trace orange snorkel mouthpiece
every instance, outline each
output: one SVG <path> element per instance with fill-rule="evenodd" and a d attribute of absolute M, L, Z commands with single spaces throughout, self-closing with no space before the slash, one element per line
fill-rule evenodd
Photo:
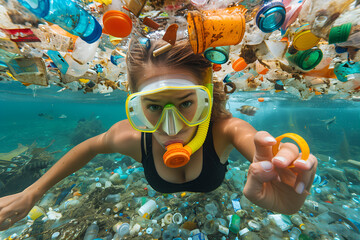
<path fill-rule="evenodd" d="M 186 146 L 184 147 L 182 143 L 175 143 L 168 145 L 166 148 L 167 152 L 163 155 L 163 159 L 166 166 L 172 168 L 176 168 L 181 167 L 185 165 L 189 162 L 192 151 L 190 147 Z"/>

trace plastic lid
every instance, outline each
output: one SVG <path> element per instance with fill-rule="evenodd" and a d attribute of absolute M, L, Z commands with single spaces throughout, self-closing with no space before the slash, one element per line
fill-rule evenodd
<path fill-rule="evenodd" d="M 204 54 L 205 58 L 214 63 L 218 64 L 222 64 L 227 62 L 229 57 L 229 46 L 223 46 L 221 47 L 209 48 L 205 50 Z"/>
<path fill-rule="evenodd" d="M 315 46 L 319 43 L 320 40 L 321 39 L 316 36 L 309 30 L 305 30 L 298 33 L 294 36 L 293 44 L 294 48 L 301 51 L 310 49 L 311 48 Z"/>
<path fill-rule="evenodd" d="M 102 28 L 98 21 L 93 17 L 94 23 L 94 28 L 91 34 L 85 37 L 86 36 L 81 36 L 81 39 L 90 44 L 95 42 L 101 37 L 102 33 Z"/>
<path fill-rule="evenodd" d="M 349 37 L 352 25 L 352 23 L 347 23 L 342 25 L 334 27 L 331 28 L 329 36 L 329 44 L 345 42 L 348 38 Z"/>
<path fill-rule="evenodd" d="M 247 63 L 245 62 L 244 58 L 241 57 L 235 61 L 234 62 L 232 65 L 233 70 L 236 71 L 241 71 L 247 67 Z"/>
<path fill-rule="evenodd" d="M 317 49 L 310 49 L 305 51 L 301 51 L 297 53 L 296 52 L 295 62 L 300 68 L 306 71 L 314 68 L 321 62 L 323 55 L 322 51 L 320 49 L 316 48 Z"/>
<path fill-rule="evenodd" d="M 256 23 L 260 30 L 266 33 L 269 33 L 274 31 L 280 28 L 283 23 L 284 23 L 286 15 L 286 11 L 283 3 L 281 2 L 272 2 L 264 5 L 259 11 L 256 17 Z"/>
<path fill-rule="evenodd" d="M 129 16 L 121 11 L 112 10 L 106 12 L 103 17 L 103 22 L 105 31 L 109 34 L 116 37 L 124 37 L 128 36 L 131 32 L 132 28 L 132 22 Z"/>

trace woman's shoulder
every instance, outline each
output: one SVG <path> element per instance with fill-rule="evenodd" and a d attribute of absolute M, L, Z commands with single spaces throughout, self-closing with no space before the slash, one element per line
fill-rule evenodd
<path fill-rule="evenodd" d="M 131 125 L 127 119 L 118 122 L 113 125 L 106 133 L 108 142 L 112 147 L 115 151 L 120 153 L 131 157 L 138 161 L 141 157 L 141 132 L 135 130 Z"/>

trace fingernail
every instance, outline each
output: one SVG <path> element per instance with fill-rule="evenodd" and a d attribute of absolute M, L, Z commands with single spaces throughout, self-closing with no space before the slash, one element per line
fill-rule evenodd
<path fill-rule="evenodd" d="M 299 182 L 297 186 L 296 187 L 295 191 L 299 194 L 302 194 L 304 190 L 304 183 L 303 182 Z"/>
<path fill-rule="evenodd" d="M 270 172 L 273 168 L 273 166 L 271 162 L 267 161 L 263 161 L 261 162 L 260 163 L 260 164 L 265 172 Z"/>
<path fill-rule="evenodd" d="M 275 160 L 276 160 L 282 163 L 285 163 L 286 159 L 286 158 L 279 156 L 277 156 L 272 159 Z"/>
<path fill-rule="evenodd" d="M 306 161 L 304 160 L 296 160 L 295 163 L 298 162 L 305 165 L 306 163 Z"/>
<path fill-rule="evenodd" d="M 263 139 L 267 142 L 276 143 L 277 142 L 276 139 L 270 136 L 266 137 Z"/>

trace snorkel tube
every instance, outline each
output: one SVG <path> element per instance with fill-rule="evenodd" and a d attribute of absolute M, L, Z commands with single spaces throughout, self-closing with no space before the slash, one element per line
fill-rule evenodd
<path fill-rule="evenodd" d="M 194 138 L 185 146 L 181 143 L 174 143 L 166 146 L 166 150 L 167 150 L 163 156 L 164 163 L 167 167 L 174 168 L 182 167 L 188 163 L 191 155 L 199 149 L 203 144 L 206 138 L 210 122 L 212 106 L 213 102 L 213 93 L 212 70 L 211 66 L 206 73 L 204 85 L 209 89 L 211 95 L 210 110 L 208 118 L 202 123 L 198 127 L 197 132 Z"/>

